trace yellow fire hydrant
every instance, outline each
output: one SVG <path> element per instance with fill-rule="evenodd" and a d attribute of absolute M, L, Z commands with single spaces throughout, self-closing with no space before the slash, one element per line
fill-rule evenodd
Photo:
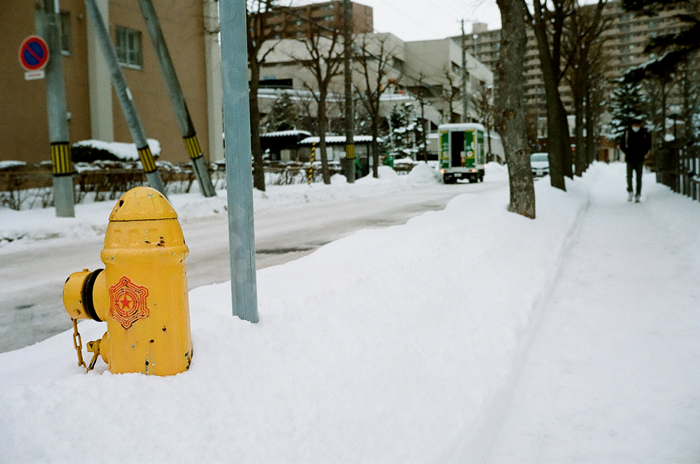
<path fill-rule="evenodd" d="M 83 365 L 80 336 L 77 331 L 77 320 L 88 318 L 107 322 L 107 331 L 101 340 L 88 343 L 88 351 L 95 353 L 88 369 L 93 368 L 98 355 L 102 357 L 112 373 L 140 373 L 163 376 L 184 372 L 189 368 L 192 357 L 192 349 L 185 261 L 188 251 L 176 213 L 166 198 L 156 190 L 148 187 L 137 187 L 123 194 L 111 213 L 101 256 L 106 267 L 92 272 L 85 270 L 71 274 L 64 285 L 63 296 L 64 307 L 73 320 L 75 345 L 78 352 L 79 364 Z"/>

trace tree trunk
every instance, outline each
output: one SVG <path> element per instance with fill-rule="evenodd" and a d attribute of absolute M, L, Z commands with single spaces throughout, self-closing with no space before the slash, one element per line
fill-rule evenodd
<path fill-rule="evenodd" d="M 319 136 L 319 149 L 322 166 L 322 175 L 324 184 L 330 185 L 330 176 L 326 148 L 326 142 L 325 140 L 327 128 L 326 109 L 326 94 L 321 90 L 319 94 L 317 113 Z"/>
<path fill-rule="evenodd" d="M 564 176 L 566 172 L 564 165 L 567 160 L 566 150 L 568 150 L 569 172 L 571 171 L 570 162 L 571 157 L 568 130 L 568 124 L 564 110 L 558 88 L 557 76 L 559 63 L 554 63 L 551 55 L 547 38 L 546 25 L 543 21 L 536 20 L 533 26 L 537 43 L 545 89 L 547 113 L 547 135 L 550 169 L 550 175 L 551 185 L 562 190 L 566 190 Z M 523 8 L 528 8 L 522 0 Z"/>
<path fill-rule="evenodd" d="M 257 97 L 259 85 L 259 77 L 260 71 L 258 63 L 254 60 L 250 60 L 251 77 L 249 93 L 250 120 L 251 130 L 251 148 L 253 156 L 253 180 L 254 188 L 265 192 L 265 182 L 263 156 L 260 138 L 260 114 Z"/>
<path fill-rule="evenodd" d="M 378 178 L 379 155 L 378 150 L 378 144 L 377 140 L 378 136 L 379 118 L 378 114 L 372 117 L 371 133 L 372 137 L 371 148 L 372 153 L 371 154 L 373 162 L 373 177 Z"/>
<path fill-rule="evenodd" d="M 598 145 L 597 140 L 594 136 L 594 111 L 592 107 L 591 96 L 592 89 L 588 86 L 585 99 L 586 105 L 585 111 L 586 119 L 586 131 L 585 142 L 586 148 L 587 166 L 597 160 Z"/>
<path fill-rule="evenodd" d="M 503 118 L 505 128 L 503 138 L 509 173 L 510 199 L 509 211 L 534 219 L 535 215 L 535 196 L 525 124 L 525 115 L 522 99 L 523 91 L 522 80 L 524 59 L 526 50 L 525 11 L 525 3 L 521 0 L 497 0 L 502 19 L 501 45 L 498 69 L 499 87 L 499 109 Z"/>
<path fill-rule="evenodd" d="M 586 151 L 584 145 L 584 105 L 582 92 L 580 78 L 574 78 L 574 84 L 576 90 L 573 94 L 575 117 L 575 138 L 576 142 L 575 157 L 575 175 L 581 177 L 584 171 L 586 163 L 585 160 Z"/>

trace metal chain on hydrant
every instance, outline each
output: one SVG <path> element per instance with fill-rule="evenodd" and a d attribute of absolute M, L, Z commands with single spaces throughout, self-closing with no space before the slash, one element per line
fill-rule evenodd
<path fill-rule="evenodd" d="M 100 352 L 99 349 L 99 341 L 89 342 L 88 345 L 88 351 L 93 351 L 94 353 L 89 365 L 85 364 L 82 354 L 82 341 L 81 336 L 78 331 L 76 319 L 72 319 L 73 323 L 74 331 L 73 336 L 74 346 L 76 350 L 78 358 L 78 365 L 85 367 L 87 372 L 93 370 Z"/>
<path fill-rule="evenodd" d="M 78 358 L 78 365 L 80 366 L 87 367 L 83 359 L 82 352 L 82 342 L 81 337 L 78 331 L 77 323 L 77 319 L 72 319 L 74 330 L 73 336 L 74 346 L 76 350 Z"/>

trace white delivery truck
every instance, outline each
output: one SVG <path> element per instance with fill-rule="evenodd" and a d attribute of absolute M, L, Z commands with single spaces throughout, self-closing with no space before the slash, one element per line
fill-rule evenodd
<path fill-rule="evenodd" d="M 438 130 L 440 135 L 439 156 L 439 169 L 445 184 L 453 183 L 460 179 L 467 179 L 471 182 L 483 181 L 485 170 L 485 129 L 483 125 L 474 123 L 462 123 L 460 124 L 445 124 L 439 125 Z"/>

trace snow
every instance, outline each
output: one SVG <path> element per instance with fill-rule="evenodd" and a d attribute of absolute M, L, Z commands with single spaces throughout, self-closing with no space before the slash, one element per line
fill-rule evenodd
<path fill-rule="evenodd" d="M 8 160 L 4 160 L 6 161 L 0 161 L 0 169 L 7 169 L 12 167 L 25 166 L 26 166 L 26 162 L 20 161 Z"/>
<path fill-rule="evenodd" d="M 652 174 L 646 174 L 642 204 L 626 203 L 624 164 L 595 164 L 581 179 L 567 183 L 567 193 L 551 188 L 545 180 L 536 182 L 537 220 L 530 220 L 508 212 L 507 172 L 502 166 L 487 164 L 486 182 L 493 188 L 454 197 L 445 210 L 423 214 L 400 226 L 362 231 L 332 243 L 301 259 L 257 272 L 260 323 L 251 324 L 232 317 L 229 283 L 192 289 L 189 293 L 194 356 L 189 372 L 166 378 L 110 374 L 102 361 L 87 375 L 76 363 L 70 331 L 26 348 L 0 355 L 0 455 L 5 462 L 233 462 L 245 463 L 414 462 L 622 463 L 697 462 L 700 458 L 700 343 L 699 238 L 700 209 L 696 203 L 654 183 Z M 429 181 L 428 166 L 418 165 L 409 176 L 394 176 L 382 166 L 379 179 L 364 178 L 351 185 L 335 179 L 331 186 L 290 186 L 255 195 L 256 207 L 284 207 L 285 201 L 332 201 L 333 196 L 379 188 L 394 195 L 418 180 Z M 173 197 L 173 205 L 186 220 L 220 202 Z M 86 321 L 79 323 L 84 343 L 102 336 L 104 324 Z M 79 222 L 98 223 L 107 209 L 85 204 Z M 26 223 L 26 235 L 39 223 Z"/>
<path fill-rule="evenodd" d="M 287 131 L 282 131 L 268 132 L 260 135 L 261 138 L 279 137 L 298 136 L 310 136 L 311 134 L 310 132 L 302 130 L 285 130 Z"/>
<path fill-rule="evenodd" d="M 106 142 L 99 140 L 85 140 L 74 143 L 74 146 L 87 146 L 108 151 L 121 160 L 127 161 L 132 160 L 138 160 L 139 158 L 137 147 L 132 143 Z M 147 139 L 149 147 L 154 157 L 158 157 L 160 155 L 161 149 L 159 141 L 154 139 Z"/>
<path fill-rule="evenodd" d="M 329 144 L 338 144 L 345 143 L 346 139 L 344 135 L 340 136 L 330 135 L 325 136 L 325 142 Z M 352 140 L 356 143 L 368 143 L 372 141 L 373 137 L 370 135 L 354 135 Z M 299 143 L 301 145 L 310 145 L 314 143 L 320 143 L 320 137 L 316 136 L 313 136 L 302 139 Z M 379 141 L 382 139 L 378 139 Z"/>
<path fill-rule="evenodd" d="M 75 208 L 76 218 L 57 218 L 53 208 L 18 211 L 0 207 L 0 250 L 4 247 L 21 245 L 32 241 L 59 238 L 69 238 L 78 239 L 103 235 L 106 229 L 109 216 L 115 201 L 77 204 Z M 432 170 L 414 169 L 406 176 L 390 176 L 396 172 L 383 165 L 379 170 L 381 182 L 368 181 L 361 190 L 347 183 L 345 177 L 339 174 L 332 176 L 330 187 L 321 183 L 288 185 L 268 185 L 265 192 L 253 190 L 255 211 L 272 208 L 281 208 L 301 202 L 311 203 L 333 201 L 338 198 L 358 198 L 375 195 L 381 192 L 389 194 L 412 188 L 414 185 L 424 183 L 432 174 Z M 170 195 L 169 199 L 177 211 L 180 221 L 184 223 L 200 220 L 212 216 L 226 214 L 227 200 L 225 191 L 217 191 L 217 196 L 213 198 L 205 198 L 198 194 L 186 194 Z"/>

